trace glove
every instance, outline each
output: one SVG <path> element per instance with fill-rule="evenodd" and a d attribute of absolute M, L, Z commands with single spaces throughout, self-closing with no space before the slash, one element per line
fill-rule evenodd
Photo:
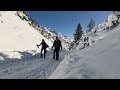
<path fill-rule="evenodd" d="M 40 45 L 37 45 L 38 49 Z"/>

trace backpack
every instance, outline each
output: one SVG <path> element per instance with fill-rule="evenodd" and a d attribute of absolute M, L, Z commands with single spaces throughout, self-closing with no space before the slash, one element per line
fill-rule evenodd
<path fill-rule="evenodd" d="M 50 47 L 46 44 L 45 45 L 46 45 L 46 48 Z"/>

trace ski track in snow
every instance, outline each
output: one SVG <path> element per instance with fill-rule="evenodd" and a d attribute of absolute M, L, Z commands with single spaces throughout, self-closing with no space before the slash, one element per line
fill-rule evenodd
<path fill-rule="evenodd" d="M 69 52 L 67 51 L 63 51 L 65 50 L 61 51 L 60 52 L 60 60 L 57 61 L 52 59 L 52 55 L 53 55 L 51 51 L 47 53 L 46 58 L 40 58 L 40 53 L 39 53 L 34 56 L 30 58 L 26 57 L 25 59 L 19 60 L 12 60 L 8 61 L 10 60 L 2 61 L 0 63 L 0 78 L 3 79 L 47 79 L 52 73 L 56 68 L 62 60 L 63 58 L 64 60 L 64 56 Z"/>

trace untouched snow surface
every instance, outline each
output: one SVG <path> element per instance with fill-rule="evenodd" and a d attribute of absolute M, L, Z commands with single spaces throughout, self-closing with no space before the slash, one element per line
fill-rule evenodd
<path fill-rule="evenodd" d="M 97 40 L 94 44 L 84 49 L 82 49 L 78 51 L 74 51 L 69 54 L 65 56 L 64 60 L 60 63 L 56 70 L 54 71 L 52 75 L 50 75 L 49 79 L 119 79 L 120 77 L 120 25 L 115 28 L 115 29 L 108 31 L 104 31 L 97 33 L 98 37 L 96 35 Z"/>
<path fill-rule="evenodd" d="M 16 15 L 15 14 L 13 11 L 9 11 L 3 12 L 1 10 L 0 25 L 0 30 L 1 28 L 0 33 L 0 51 L 12 51 L 16 50 L 19 51 L 34 50 L 36 49 L 36 44 L 39 44 L 43 38 L 44 40 L 45 38 L 45 40 L 50 47 L 52 46 L 52 42 L 41 35 L 39 32 L 29 25 L 27 21 L 23 21 L 21 18 Z"/>
<path fill-rule="evenodd" d="M 22 52 L 18 51 L 10 52 L 0 52 L 0 79 L 47 79 L 49 76 L 56 68 L 62 60 L 64 57 L 68 52 L 63 50 L 64 51 L 60 51 L 60 60 L 57 61 L 52 59 L 53 52 L 51 51 L 48 52 L 46 58 L 40 58 L 40 54 L 38 50 L 38 52 L 34 51 L 30 51 Z M 10 53 L 12 54 L 9 54 Z"/>

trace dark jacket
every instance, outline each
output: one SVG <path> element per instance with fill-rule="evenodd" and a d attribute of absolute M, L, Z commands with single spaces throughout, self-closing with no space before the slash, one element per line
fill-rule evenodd
<path fill-rule="evenodd" d="M 61 46 L 61 50 L 62 49 L 62 45 L 60 40 L 59 39 L 54 41 L 53 46 L 54 48 L 59 50 Z"/>
<path fill-rule="evenodd" d="M 38 46 L 42 45 L 42 49 L 47 49 L 45 48 L 50 47 L 44 42 L 40 42 L 42 43 Z"/>

